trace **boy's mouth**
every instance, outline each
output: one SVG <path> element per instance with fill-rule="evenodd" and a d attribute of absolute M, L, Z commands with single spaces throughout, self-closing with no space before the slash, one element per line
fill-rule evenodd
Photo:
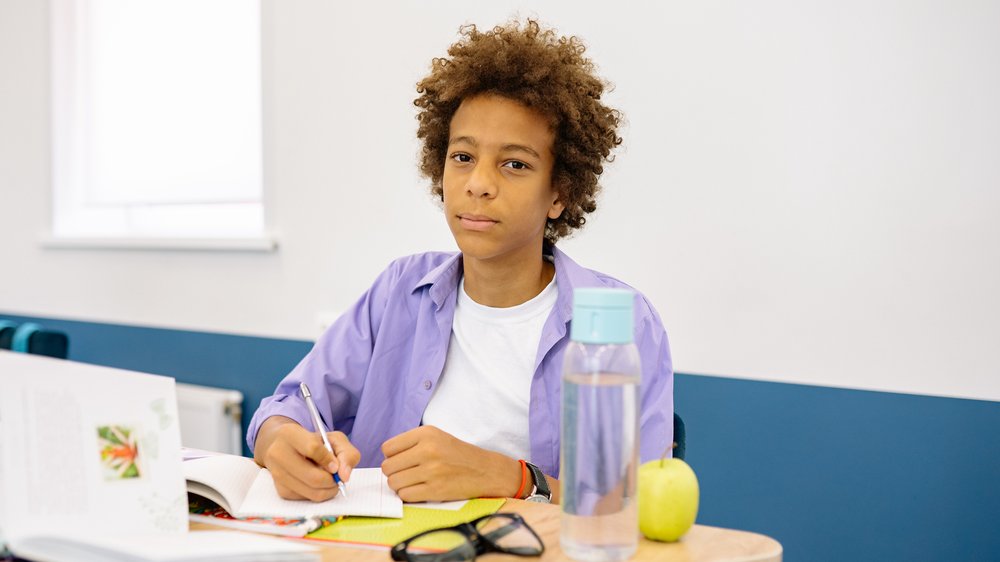
<path fill-rule="evenodd" d="M 489 229 L 499 222 L 487 216 L 464 213 L 457 215 L 463 228 L 470 230 L 480 231 L 484 231 Z"/>

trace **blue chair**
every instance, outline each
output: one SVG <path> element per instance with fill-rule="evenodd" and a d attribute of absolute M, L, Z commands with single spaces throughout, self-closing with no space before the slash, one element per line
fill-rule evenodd
<path fill-rule="evenodd" d="M 673 457 L 684 460 L 686 451 L 686 435 L 684 422 L 679 415 L 675 412 L 673 416 L 674 430 L 674 434 Z"/>
<path fill-rule="evenodd" d="M 28 322 L 20 324 L 7 320 L 0 320 L 0 349 L 7 349 L 12 351 L 46 356 L 63 359 L 68 358 L 68 336 L 62 332 L 47 330 L 39 324 Z"/>

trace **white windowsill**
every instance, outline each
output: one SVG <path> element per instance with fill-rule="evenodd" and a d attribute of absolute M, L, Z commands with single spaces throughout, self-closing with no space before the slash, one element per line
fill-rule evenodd
<path fill-rule="evenodd" d="M 136 238 L 107 238 L 46 236 L 42 239 L 41 246 L 47 249 L 121 250 L 215 251 L 258 252 L 272 252 L 277 250 L 278 240 L 273 236 L 265 236 L 253 238 L 228 239 L 222 238 L 216 239 Z"/>

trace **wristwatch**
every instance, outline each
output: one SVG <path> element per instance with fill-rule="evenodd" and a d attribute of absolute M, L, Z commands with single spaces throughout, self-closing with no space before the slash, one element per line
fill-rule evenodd
<path fill-rule="evenodd" d="M 531 463 L 524 462 L 531 475 L 533 483 L 533 487 L 531 491 L 524 500 L 541 503 L 551 503 L 551 498 L 552 494 L 544 474 L 538 467 Z"/>

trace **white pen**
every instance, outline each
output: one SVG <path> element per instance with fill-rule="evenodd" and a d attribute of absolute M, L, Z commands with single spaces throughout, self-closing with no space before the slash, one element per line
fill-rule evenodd
<path fill-rule="evenodd" d="M 305 382 L 300 382 L 300 392 L 305 401 L 313 422 L 315 431 L 321 436 L 324 445 L 327 450 L 336 456 L 328 439 L 326 429 L 311 396 L 311 392 Z M 339 476 L 338 472 L 333 472 L 333 478 L 338 486 L 340 493 L 346 497 L 346 486 Z"/>

